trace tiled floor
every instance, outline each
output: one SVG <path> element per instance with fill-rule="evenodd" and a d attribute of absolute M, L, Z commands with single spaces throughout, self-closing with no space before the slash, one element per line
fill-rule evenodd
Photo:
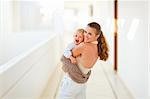
<path fill-rule="evenodd" d="M 92 73 L 87 84 L 87 99 L 135 99 L 132 96 L 124 86 L 123 84 L 112 69 L 112 66 L 107 63 L 100 61 L 98 61 L 92 69 Z M 58 91 L 56 98 L 57 99 L 58 99 L 58 93 L 59 93 Z"/>

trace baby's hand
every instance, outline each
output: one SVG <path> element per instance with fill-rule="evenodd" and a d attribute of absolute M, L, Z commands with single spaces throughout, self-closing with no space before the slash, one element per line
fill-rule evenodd
<path fill-rule="evenodd" d="M 76 58 L 75 58 L 72 56 L 70 57 L 71 63 L 76 64 L 77 63 Z"/>

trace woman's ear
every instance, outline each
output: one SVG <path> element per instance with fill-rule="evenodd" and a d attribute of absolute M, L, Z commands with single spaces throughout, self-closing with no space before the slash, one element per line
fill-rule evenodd
<path fill-rule="evenodd" d="M 96 39 L 99 39 L 97 38 L 101 35 L 98 35 L 100 34 L 96 35 Z"/>

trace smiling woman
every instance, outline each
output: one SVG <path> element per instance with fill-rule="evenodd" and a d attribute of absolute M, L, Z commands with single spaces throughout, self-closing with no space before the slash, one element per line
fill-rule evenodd
<path fill-rule="evenodd" d="M 93 67 L 96 62 L 98 58 L 105 61 L 108 59 L 108 47 L 103 35 L 101 28 L 99 24 L 95 22 L 92 22 L 88 24 L 85 30 L 86 31 L 84 35 L 84 42 L 81 43 L 73 47 L 72 51 L 71 49 L 73 57 L 75 57 L 77 62 L 76 61 L 76 65 L 73 65 L 73 62 L 69 60 L 63 58 L 63 67 L 67 68 L 68 69 L 64 69 L 65 73 L 65 75 L 62 81 L 62 85 L 60 91 L 60 95 L 59 99 L 86 99 L 86 82 L 87 82 L 91 72 L 91 70 L 89 69 L 93 68 Z M 102 47 L 103 44 L 105 44 L 106 45 Z M 102 50 L 99 50 L 100 49 Z"/>

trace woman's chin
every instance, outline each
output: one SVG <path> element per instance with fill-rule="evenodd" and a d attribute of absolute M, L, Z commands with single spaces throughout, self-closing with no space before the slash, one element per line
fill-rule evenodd
<path fill-rule="evenodd" d="M 89 42 L 87 41 L 89 40 L 84 40 L 85 43 Z"/>
<path fill-rule="evenodd" d="M 85 44 L 86 43 L 90 42 L 88 40 L 84 40 Z"/>

